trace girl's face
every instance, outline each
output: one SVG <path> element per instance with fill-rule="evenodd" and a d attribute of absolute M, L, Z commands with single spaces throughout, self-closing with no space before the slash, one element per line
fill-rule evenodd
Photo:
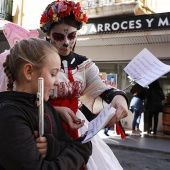
<path fill-rule="evenodd" d="M 71 52 L 76 41 L 77 35 L 77 28 L 70 26 L 64 23 L 59 23 L 61 24 L 56 24 L 52 30 L 51 29 L 50 35 L 50 39 L 52 44 L 56 47 L 58 51 L 61 56 L 67 56 L 70 52 L 70 50 Z"/>
<path fill-rule="evenodd" d="M 47 54 L 46 63 L 42 70 L 41 75 L 40 75 L 43 79 L 44 77 L 44 99 L 46 102 L 49 98 L 50 94 L 50 90 L 54 89 L 54 85 L 56 85 L 58 83 L 57 78 L 56 79 L 58 73 L 60 69 L 60 64 L 61 62 L 59 56 L 54 52 L 49 52 L 49 54 Z"/>

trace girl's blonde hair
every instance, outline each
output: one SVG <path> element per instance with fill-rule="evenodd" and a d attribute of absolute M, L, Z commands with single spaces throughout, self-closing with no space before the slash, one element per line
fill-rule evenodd
<path fill-rule="evenodd" d="M 46 41 L 41 39 L 35 38 L 29 38 L 31 39 L 26 39 L 22 40 L 14 45 L 14 47 L 10 50 L 10 54 L 8 56 L 7 54 L 6 60 L 3 64 L 4 70 L 8 78 L 7 90 L 13 90 L 13 87 L 14 81 L 18 79 L 19 78 L 18 75 L 22 66 L 27 63 L 28 63 L 32 64 L 34 68 L 38 71 L 42 69 L 44 67 L 47 55 L 49 52 L 51 50 L 56 52 L 56 55 L 58 55 L 58 51 L 57 50 L 53 45 Z"/>

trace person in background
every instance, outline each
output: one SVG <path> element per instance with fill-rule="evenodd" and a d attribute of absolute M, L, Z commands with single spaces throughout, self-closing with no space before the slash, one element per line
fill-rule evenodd
<path fill-rule="evenodd" d="M 57 169 L 68 170 L 79 170 L 85 166 L 92 152 L 92 144 L 89 142 L 82 144 L 83 137 L 73 140 L 68 134 L 63 127 L 60 119 L 55 109 L 47 102 L 50 94 L 50 90 L 54 89 L 54 84 L 57 84 L 57 76 L 60 69 L 61 62 L 56 48 L 48 42 L 43 40 L 31 38 L 27 40 L 22 40 L 16 44 L 14 46 L 10 51 L 3 65 L 4 66 L 4 70 L 8 78 L 8 91 L 0 92 L 0 160 L 0 170 L 51 170 Z M 44 80 L 44 133 L 43 137 L 39 137 L 38 131 L 39 125 L 39 113 L 37 104 L 38 80 L 41 76 Z M 15 84 L 15 91 L 12 90 Z"/>
<path fill-rule="evenodd" d="M 99 70 L 95 63 L 86 57 L 75 53 L 73 49 L 75 45 L 77 37 L 77 32 L 86 23 L 88 19 L 86 15 L 82 9 L 79 2 L 69 1 L 62 1 L 58 0 L 51 3 L 46 7 L 41 17 L 40 22 L 40 27 L 43 32 L 46 33 L 46 39 L 58 50 L 61 60 L 61 70 L 59 71 L 58 78 L 59 84 L 56 88 L 52 93 L 49 101 L 55 108 L 60 114 L 60 115 L 64 121 L 63 124 L 71 136 L 75 139 L 83 134 L 87 131 L 88 127 L 88 122 L 86 118 L 83 113 L 79 109 L 79 99 L 93 114 L 95 110 L 97 114 L 102 110 L 104 106 L 101 102 L 111 103 L 111 107 L 116 108 L 116 113 L 109 122 L 107 126 L 110 127 L 115 123 L 128 115 L 127 97 L 126 94 L 118 89 L 109 87 L 104 84 L 101 79 L 99 75 Z M 122 168 L 113 153 L 107 145 L 96 134 L 92 140 L 93 151 L 87 165 L 87 170 L 111 170 L 115 169 L 118 170 Z M 97 110 L 93 107 L 96 106 Z"/>
<path fill-rule="evenodd" d="M 165 96 L 161 87 L 157 79 L 156 81 L 155 81 L 149 85 L 149 88 L 147 92 L 146 97 L 145 103 L 146 113 L 148 116 L 148 131 L 147 129 L 148 134 L 151 134 L 152 130 L 154 135 L 155 134 L 156 136 L 157 131 L 159 112 L 162 112 L 163 110 L 163 106 L 162 102 L 165 98 Z M 154 125 L 152 128 L 152 117 L 154 117 Z"/>
<path fill-rule="evenodd" d="M 134 115 L 132 123 L 132 135 L 140 135 L 141 131 L 142 132 L 139 128 L 140 123 L 141 115 L 144 111 L 144 100 L 146 95 L 146 91 L 147 89 L 143 87 L 138 84 L 134 84 L 136 85 L 133 85 L 130 91 L 131 95 L 132 93 L 132 98 L 130 104 L 129 109 Z"/>
<path fill-rule="evenodd" d="M 129 136 L 131 134 L 126 133 L 122 125 L 121 121 L 118 122 L 118 123 L 123 132 L 124 132 L 125 136 Z M 108 132 L 110 129 L 110 127 L 105 127 L 104 129 L 104 133 L 106 136 L 110 136 L 108 133 Z"/>

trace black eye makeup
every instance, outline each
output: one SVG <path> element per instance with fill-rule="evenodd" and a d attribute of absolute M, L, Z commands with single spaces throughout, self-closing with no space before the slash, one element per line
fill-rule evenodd
<path fill-rule="evenodd" d="M 60 42 L 64 40 L 64 35 L 59 33 L 53 33 L 52 36 L 54 40 L 59 41 L 60 41 Z"/>
<path fill-rule="evenodd" d="M 65 37 L 66 36 L 60 33 L 52 33 L 52 36 L 55 41 L 60 41 L 60 42 L 64 40 Z M 76 31 L 74 32 L 69 33 L 67 37 L 70 41 L 75 39 L 76 37 Z"/>
<path fill-rule="evenodd" d="M 76 38 L 76 32 L 76 31 L 69 34 L 67 35 L 69 36 L 67 36 L 70 41 Z"/>

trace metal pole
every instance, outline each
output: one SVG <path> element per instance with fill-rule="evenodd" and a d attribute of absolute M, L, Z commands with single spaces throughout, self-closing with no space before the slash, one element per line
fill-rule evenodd
<path fill-rule="evenodd" d="M 40 77 L 39 79 L 38 77 L 38 87 L 37 100 L 38 98 L 37 104 L 39 111 L 39 135 L 41 138 L 44 134 L 44 79 Z"/>

